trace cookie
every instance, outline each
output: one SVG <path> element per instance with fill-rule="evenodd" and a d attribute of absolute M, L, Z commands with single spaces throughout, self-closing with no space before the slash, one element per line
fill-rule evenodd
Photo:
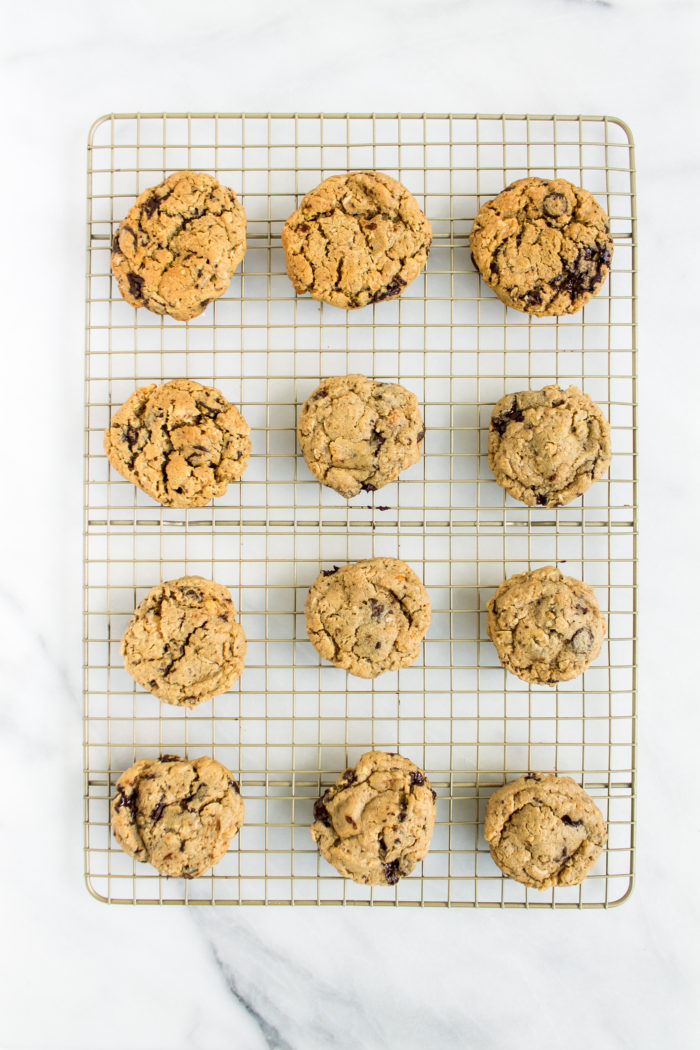
<path fill-rule="evenodd" d="M 288 274 L 297 292 L 345 309 L 354 309 L 396 297 L 420 273 L 428 258 L 432 237 L 431 226 L 413 196 L 401 183 L 381 172 L 366 171 L 335 175 L 327 179 L 304 197 L 299 207 L 286 221 L 281 234 Z"/>
<path fill-rule="evenodd" d="M 530 773 L 495 790 L 488 801 L 485 814 L 484 833 L 493 860 L 506 875 L 527 886 L 541 890 L 554 886 L 573 886 L 582 882 L 597 859 L 607 841 L 606 822 L 591 797 L 570 777 L 551 774 Z"/>
<path fill-rule="evenodd" d="M 211 174 L 189 171 L 180 171 L 141 193 L 119 226 L 112 242 L 111 268 L 123 298 L 135 307 L 145 307 L 158 314 L 167 314 L 178 320 L 188 320 L 201 314 L 207 305 L 226 291 L 234 272 L 242 260 L 246 250 L 246 220 L 245 213 L 233 190 L 221 185 Z"/>
<path fill-rule="evenodd" d="M 222 858 L 244 821 L 244 805 L 238 784 L 228 769 L 210 757 L 202 757 L 190 762 L 171 754 L 155 759 L 141 759 L 120 775 L 110 807 L 112 831 L 120 847 L 133 859 L 149 863 L 164 876 L 190 878 L 199 877 Z"/>
<path fill-rule="evenodd" d="M 246 650 L 245 632 L 236 619 L 236 611 L 229 591 L 222 585 L 198 576 L 187 576 L 155 586 L 139 604 L 121 640 L 120 649 L 126 670 L 145 689 L 167 703 L 190 708 L 229 689 L 239 677 L 243 669 Z"/>
<path fill-rule="evenodd" d="M 176 379 L 159 385 L 153 384 L 137 389 L 113 416 L 104 436 L 104 448 L 110 463 L 120 474 L 163 505 L 177 508 L 200 507 L 224 493 L 229 483 L 239 478 L 247 467 L 251 449 L 250 428 L 238 410 L 226 400 L 220 391 L 187 379 Z"/>
<path fill-rule="evenodd" d="M 427 592 L 415 572 L 399 559 L 380 557 L 347 564 L 341 567 L 322 571 L 308 592 L 305 604 L 306 628 L 309 639 L 322 657 L 354 675 L 372 679 L 383 672 L 409 666 L 416 660 L 431 619 L 431 608 Z"/>
<path fill-rule="evenodd" d="M 527 682 L 551 685 L 574 678 L 581 674 L 598 655 L 605 635 L 605 620 L 600 611 L 594 591 L 582 581 L 563 575 L 555 566 L 547 566 L 515 575 L 502 583 L 487 605 L 487 631 L 497 650 L 501 664 L 510 672 Z"/>
<path fill-rule="evenodd" d="M 607 276 L 613 252 L 613 244 L 608 217 L 591 193 L 563 179 L 546 179 L 531 177 L 516 181 L 478 211 L 470 237 L 472 259 L 482 278 L 506 305 L 537 316 L 562 315 L 578 311 L 598 292 Z"/>
<path fill-rule="evenodd" d="M 306 462 L 313 475 L 323 484 L 332 488 L 348 499 L 362 491 L 373 492 L 396 479 L 401 471 L 418 461 L 425 432 L 416 396 L 398 384 L 370 380 L 362 375 L 352 374 L 325 379 L 303 404 L 298 425 L 298 440 Z"/>
<path fill-rule="evenodd" d="M 557 507 L 567 504 L 587 491 L 591 484 L 607 472 L 611 460 L 610 428 L 598 405 L 574 385 L 563 390 L 555 384 L 536 391 L 529 390 L 503 396 L 495 405 L 490 422 L 487 458 L 496 480 L 512 497 L 531 506 Z"/>
<path fill-rule="evenodd" d="M 363 755 L 354 769 L 347 769 L 315 804 L 311 836 L 318 846 L 320 854 L 344 877 L 365 885 L 394 885 L 427 855 L 435 821 L 435 794 L 427 777 L 414 763 L 399 755 L 373 751 Z"/>

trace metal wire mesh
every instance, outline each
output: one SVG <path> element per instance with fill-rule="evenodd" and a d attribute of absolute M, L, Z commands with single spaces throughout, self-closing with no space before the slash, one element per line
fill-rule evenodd
<path fill-rule="evenodd" d="M 618 904 L 630 891 L 633 876 L 636 562 L 635 379 L 635 203 L 633 144 L 627 127 L 614 118 L 580 116 L 159 114 L 104 116 L 91 129 L 88 154 L 87 306 L 85 493 L 85 849 L 87 883 L 93 895 L 110 902 L 442 905 L 592 907 Z M 303 194 L 331 173 L 359 169 L 384 169 L 409 186 L 433 224 L 434 242 L 428 266 L 399 299 L 348 312 L 296 296 L 286 274 L 279 232 Z M 593 192 L 609 214 L 616 250 L 608 283 L 580 314 L 537 320 L 505 308 L 481 282 L 469 259 L 468 234 L 478 207 L 518 177 L 563 176 Z M 110 238 L 136 195 L 182 167 L 210 171 L 240 194 L 248 216 L 248 252 L 226 295 L 188 324 L 129 307 L 109 275 Z M 187 511 L 162 508 L 108 468 L 101 437 L 112 413 L 139 385 L 182 376 L 219 387 L 251 423 L 253 452 L 246 475 L 210 507 Z M 206 876 L 190 881 L 162 879 L 149 865 L 133 863 L 110 837 L 108 803 L 118 775 L 137 759 L 162 753 L 212 754 L 240 778 L 247 822 L 223 860 Z M 319 857 L 309 834 L 314 799 L 369 747 L 399 751 L 425 768 L 438 795 L 438 820 L 430 852 L 417 872 L 394 887 L 366 888 L 343 879 Z M 247 666 L 235 688 L 188 713 L 136 688 L 119 659 L 119 640 L 136 605 L 153 585 L 186 573 L 205 575 L 230 587 L 248 638 Z M 490 408 L 502 394 L 554 382 L 580 385 L 602 406 L 611 423 L 614 455 L 609 475 L 568 508 L 529 509 L 504 496 L 485 460 Z M 401 382 L 419 397 L 427 430 L 422 460 L 378 493 L 347 501 L 314 481 L 296 447 L 297 408 L 323 377 L 348 372 Z M 399 556 L 415 568 L 429 590 L 434 616 L 420 659 L 413 666 L 367 682 L 321 662 L 305 636 L 303 606 L 308 587 L 322 567 L 377 555 Z M 570 774 L 592 794 L 609 822 L 609 848 L 582 886 L 537 893 L 503 877 L 490 859 L 481 831 L 486 800 L 494 787 L 532 768 Z M 502 670 L 485 630 L 485 603 L 506 575 L 551 562 L 592 585 L 609 622 L 604 651 L 584 676 L 551 689 L 530 686 Z"/>

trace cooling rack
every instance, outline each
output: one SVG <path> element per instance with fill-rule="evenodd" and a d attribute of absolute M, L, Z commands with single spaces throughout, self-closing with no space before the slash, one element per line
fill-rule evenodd
<path fill-rule="evenodd" d="M 636 418 L 635 185 L 632 137 L 623 122 L 610 117 L 387 114 L 148 114 L 110 114 L 92 125 L 88 150 L 85 477 L 85 874 L 92 895 L 113 903 L 206 904 L 346 904 L 576 908 L 609 907 L 624 900 L 632 888 L 635 814 Z M 407 184 L 433 223 L 434 241 L 428 266 L 399 299 L 348 312 L 296 296 L 286 275 L 279 232 L 303 194 L 332 172 L 383 169 Z M 563 176 L 593 192 L 610 215 L 615 248 L 611 276 L 599 295 L 574 316 L 535 319 L 506 308 L 481 282 L 469 258 L 468 233 L 479 206 L 513 180 L 528 175 Z M 120 298 L 109 267 L 111 237 L 137 194 L 182 167 L 210 171 L 240 194 L 248 217 L 248 254 L 225 295 L 189 324 L 132 308 Z M 209 507 L 186 511 L 162 508 L 108 468 L 101 437 L 112 413 L 137 386 L 183 375 L 216 386 L 241 409 L 252 428 L 253 455 L 243 479 Z M 221 863 L 198 880 L 167 879 L 124 855 L 109 834 L 109 801 L 118 775 L 137 759 L 162 753 L 215 756 L 239 777 L 246 806 L 246 824 Z M 426 861 L 395 887 L 364 888 L 341 878 L 319 856 L 309 834 L 314 800 L 370 747 L 402 752 L 426 770 L 438 795 L 436 829 Z M 154 584 L 189 572 L 207 576 L 230 587 L 248 638 L 247 667 L 234 689 L 186 713 L 138 689 L 121 665 L 119 641 L 135 606 Z M 508 498 L 493 480 L 486 457 L 490 408 L 502 394 L 554 382 L 581 385 L 603 408 L 611 423 L 614 455 L 609 475 L 569 507 L 528 509 Z M 427 428 L 423 459 L 379 492 L 347 501 L 314 481 L 298 452 L 295 431 L 298 407 L 323 377 L 348 371 L 400 382 L 417 394 Z M 413 666 L 367 682 L 321 662 L 305 635 L 303 609 L 307 588 L 323 567 L 377 555 L 400 556 L 416 569 L 430 592 L 434 617 L 420 658 Z M 482 833 L 485 802 L 495 787 L 533 768 L 570 774 L 592 795 L 609 822 L 609 846 L 583 885 L 537 893 L 503 877 L 490 859 Z M 485 629 L 485 603 L 505 576 L 550 562 L 593 585 L 609 624 L 604 650 L 584 676 L 551 689 L 528 685 L 501 669 Z"/>

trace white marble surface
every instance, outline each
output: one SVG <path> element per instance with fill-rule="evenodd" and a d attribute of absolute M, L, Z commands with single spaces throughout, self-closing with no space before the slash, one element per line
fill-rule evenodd
<path fill-rule="evenodd" d="M 3 771 L 0 1016 L 0 1045 L 9 1048 L 312 1050 L 334 1047 L 507 1048 L 536 1040 L 539 1046 L 692 1050 L 699 1043 L 694 1001 L 698 991 L 698 820 L 693 798 L 698 732 L 697 632 L 698 390 L 696 251 L 700 230 L 696 200 L 700 171 L 697 3 L 656 0 L 410 0 L 340 4 L 159 0 L 151 3 L 39 0 L 6 11 L 2 47 L 2 267 L 4 393 L 1 417 L 4 469 L 0 603 L 0 767 Z M 637 141 L 640 239 L 641 635 L 637 885 L 629 902 L 609 912 L 417 911 L 108 908 L 92 900 L 82 884 L 80 608 L 85 141 L 93 117 L 111 110 L 322 110 L 364 110 L 610 113 L 629 122 Z"/>

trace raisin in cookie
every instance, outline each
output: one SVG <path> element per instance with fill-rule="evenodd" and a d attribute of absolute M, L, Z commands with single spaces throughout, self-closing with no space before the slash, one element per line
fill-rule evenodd
<path fill-rule="evenodd" d="M 602 814 L 589 795 L 570 777 L 559 777 L 553 774 L 531 773 L 501 787 L 490 796 L 486 807 L 484 833 L 493 860 L 505 874 L 529 887 L 542 890 L 552 886 L 573 886 L 582 882 L 597 859 L 607 841 L 607 826 Z"/>
<path fill-rule="evenodd" d="M 104 447 L 111 465 L 128 480 L 166 507 L 199 507 L 224 493 L 229 483 L 239 478 L 247 466 L 251 447 L 249 426 L 237 409 L 224 398 L 220 391 L 187 379 L 177 379 L 158 385 L 154 384 L 138 389 L 114 415 L 104 437 Z"/>
<path fill-rule="evenodd" d="M 322 657 L 357 676 L 371 679 L 386 671 L 409 666 L 416 660 L 431 618 L 431 607 L 427 593 L 419 578 L 409 566 L 397 559 L 380 557 L 347 564 L 341 567 L 322 571 L 308 592 L 305 604 L 306 628 L 309 639 Z"/>
<path fill-rule="evenodd" d="M 548 180 L 532 177 L 516 181 L 478 211 L 470 237 L 472 259 L 482 278 L 503 302 L 515 309 L 539 316 L 560 315 L 577 312 L 601 287 L 607 276 L 613 251 L 608 216 L 589 192 L 563 179 Z"/>
<path fill-rule="evenodd" d="M 307 465 L 317 479 L 349 499 L 361 491 L 372 492 L 395 480 L 401 471 L 418 461 L 425 432 L 416 396 L 398 384 L 374 381 L 359 374 L 326 378 L 303 404 L 298 425 L 298 439 Z"/>
<path fill-rule="evenodd" d="M 582 581 L 563 575 L 555 566 L 545 566 L 532 571 L 517 574 L 504 581 L 487 604 L 487 631 L 496 648 L 502 665 L 509 671 L 525 681 L 550 685 L 575 678 L 586 670 L 590 662 L 598 656 L 605 634 L 605 620 L 600 611 L 594 591 Z"/>
<path fill-rule="evenodd" d="M 119 777 L 111 804 L 111 826 L 118 844 L 131 858 L 149 863 L 164 876 L 197 878 L 221 859 L 243 824 L 244 806 L 238 784 L 228 769 L 210 757 L 201 757 L 191 762 L 172 755 L 166 755 L 156 759 L 144 759 L 137 762 Z"/>
<path fill-rule="evenodd" d="M 111 267 L 123 298 L 135 307 L 145 307 L 158 314 L 167 314 L 178 320 L 188 320 L 201 314 L 207 305 L 225 292 L 233 274 L 243 258 L 246 247 L 246 222 L 245 213 L 233 190 L 223 186 L 210 174 L 181 170 L 140 195 L 121 223 L 113 239 Z"/>
<path fill-rule="evenodd" d="M 344 877 L 365 885 L 394 885 L 403 876 L 410 874 L 417 862 L 423 860 L 428 851 L 435 821 L 435 794 L 427 777 L 415 764 L 399 755 L 373 751 L 363 755 L 354 769 L 347 769 L 315 804 L 311 836 L 317 844 L 321 855 Z"/>
<path fill-rule="evenodd" d="M 611 457 L 609 425 L 597 404 L 573 384 L 564 391 L 554 384 L 537 391 L 524 391 L 504 396 L 495 405 L 490 422 L 488 448 L 488 460 L 496 480 L 512 497 L 531 506 L 555 507 L 567 504 L 578 497 L 607 472 Z"/>
<path fill-rule="evenodd" d="M 167 703 L 190 708 L 229 689 L 239 677 L 243 669 L 247 643 L 243 629 L 236 619 L 236 611 L 229 591 L 222 585 L 198 576 L 186 576 L 154 587 L 139 604 L 121 640 L 120 650 L 127 671 L 141 686 Z"/>
<path fill-rule="evenodd" d="M 353 309 L 396 297 L 419 273 L 427 261 L 432 237 L 431 226 L 412 195 L 400 182 L 380 172 L 366 171 L 332 176 L 308 193 L 286 222 L 281 234 L 288 274 L 297 292 L 345 309 Z"/>

